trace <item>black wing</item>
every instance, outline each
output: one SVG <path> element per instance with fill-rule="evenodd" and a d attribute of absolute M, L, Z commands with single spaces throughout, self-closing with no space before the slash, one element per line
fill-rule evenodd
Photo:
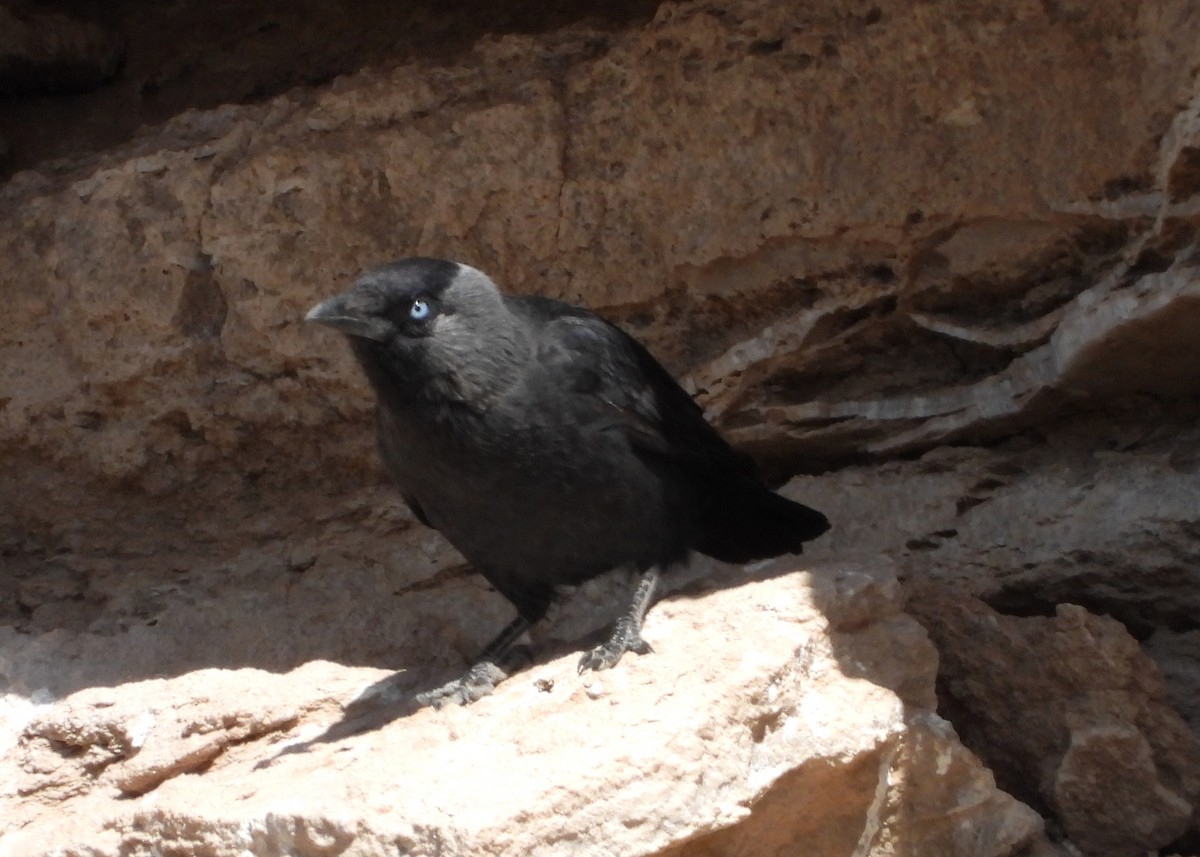
<path fill-rule="evenodd" d="M 509 298 L 513 307 L 541 330 L 539 359 L 566 387 L 595 401 L 597 419 L 607 419 L 624 430 L 635 450 L 678 460 L 690 469 L 721 471 L 755 479 L 755 467 L 751 459 L 734 451 L 705 419 L 702 409 L 638 341 L 588 310 L 542 297 Z"/>
<path fill-rule="evenodd" d="M 727 562 L 745 562 L 802 550 L 802 544 L 824 533 L 830 526 L 824 514 L 771 492 L 760 480 L 752 460 L 734 450 L 705 419 L 701 408 L 639 342 L 591 312 L 544 298 L 512 298 L 513 304 L 541 333 L 539 359 L 561 384 L 592 403 L 596 420 L 606 420 L 625 434 L 633 448 L 643 455 L 661 456 L 676 463 L 697 504 L 701 527 L 696 550 Z"/>

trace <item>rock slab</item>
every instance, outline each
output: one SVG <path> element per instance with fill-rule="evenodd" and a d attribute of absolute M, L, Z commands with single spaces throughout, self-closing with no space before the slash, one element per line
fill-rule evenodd
<path fill-rule="evenodd" d="M 315 661 L 284 675 L 252 669 L 203 671 L 83 692 L 29 711 L 17 745 L 2 762 L 0 854 L 11 855 L 207 854 L 212 855 L 443 854 L 632 854 L 713 855 L 754 845 L 754 853 L 1008 855 L 1036 840 L 1042 825 L 1036 813 L 1003 792 L 932 707 L 936 654 L 919 624 L 901 612 L 899 588 L 890 571 L 843 567 L 791 573 L 782 562 L 767 576 L 729 588 L 675 597 L 653 610 L 646 631 L 658 650 L 603 674 L 575 675 L 575 653 L 532 667 L 474 706 L 409 714 L 388 672 Z"/>

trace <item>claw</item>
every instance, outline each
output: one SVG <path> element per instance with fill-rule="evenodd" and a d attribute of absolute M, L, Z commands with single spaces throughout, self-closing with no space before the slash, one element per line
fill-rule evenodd
<path fill-rule="evenodd" d="M 652 653 L 654 649 L 640 635 L 642 623 L 658 583 L 658 573 L 655 568 L 644 572 L 635 592 L 629 609 L 617 622 L 613 634 L 607 642 L 593 649 L 582 657 L 577 668 L 580 675 L 586 670 L 602 670 L 611 668 L 617 664 L 625 652 L 631 651 L 641 655 Z"/>
<path fill-rule="evenodd" d="M 449 704 L 465 705 L 491 694 L 507 674 L 497 666 L 489 661 L 483 661 L 476 664 L 461 677 L 442 686 L 416 695 L 418 704 L 439 709 Z"/>
<path fill-rule="evenodd" d="M 617 664 L 626 651 L 642 655 L 652 653 L 654 649 L 641 636 L 639 632 L 625 623 L 618 623 L 618 627 L 611 638 L 605 643 L 592 649 L 581 658 L 576 671 L 580 674 L 588 670 L 600 671 L 611 668 Z"/>

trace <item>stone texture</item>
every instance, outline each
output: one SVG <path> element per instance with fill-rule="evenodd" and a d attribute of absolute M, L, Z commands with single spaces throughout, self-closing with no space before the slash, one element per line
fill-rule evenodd
<path fill-rule="evenodd" d="M 809 551 L 814 558 L 886 554 L 899 564 L 906 579 L 930 578 L 960 586 L 1006 612 L 1052 614 L 1055 604 L 1068 601 L 1117 618 L 1143 639 L 1159 628 L 1184 633 L 1200 609 L 1196 538 L 1200 497 L 1195 452 L 1200 441 L 1194 406 L 1172 413 L 1145 399 L 1127 408 L 1060 421 L 996 447 L 940 447 L 915 460 L 849 468 L 797 482 L 794 494 L 810 498 L 840 524 Z"/>
<path fill-rule="evenodd" d="M 1189 724 L 1193 732 L 1200 735 L 1200 631 L 1175 632 L 1161 627 L 1144 644 L 1145 649 L 1162 671 L 1167 682 L 1169 698 L 1172 705 Z"/>
<path fill-rule="evenodd" d="M 1108 830 L 1094 853 L 1144 853 L 1134 845 L 1154 835 L 1164 836 L 1196 809 L 1195 797 L 1179 802 L 1177 788 L 1157 789 L 1155 765 L 1146 766 L 1146 747 L 1181 747 L 1176 756 L 1187 759 L 1198 734 L 1195 632 L 1186 630 L 1196 612 L 1195 532 L 1200 486 L 1195 479 L 1194 459 L 1198 441 L 1193 411 L 1174 415 L 1151 407 L 1146 413 L 1123 412 L 1062 422 L 1044 435 L 1020 437 L 998 448 L 938 448 L 917 460 L 854 468 L 795 482 L 790 491 L 819 505 L 840 525 L 811 547 L 811 558 L 886 555 L 895 559 L 908 586 L 930 583 L 979 596 L 999 611 L 1023 616 L 1053 614 L 1060 603 L 1075 602 L 1119 620 L 1140 639 L 1155 665 L 1149 666 L 1120 625 L 1105 619 L 1097 635 L 1120 654 L 1111 657 L 1125 674 L 1143 675 L 1153 690 L 1142 699 L 1160 714 L 1139 721 L 1135 735 L 1107 729 L 1106 716 L 1124 717 L 1134 703 L 1114 692 L 1112 698 L 1091 688 L 1092 708 L 1073 725 L 1083 759 L 1098 746 L 1105 747 L 1100 789 L 1073 792 L 1073 830 Z M 929 626 L 947 669 L 962 659 L 989 691 L 970 708 L 939 708 L 960 730 L 966 744 L 993 765 L 1002 784 L 1062 824 L 1061 806 L 1039 795 L 1039 777 L 996 761 L 997 747 L 1009 745 L 1036 757 L 1035 744 L 1058 766 L 1068 731 L 1061 713 L 1084 689 L 1045 666 L 1040 684 L 1021 693 L 1024 675 L 1044 662 L 1095 665 L 1088 682 L 1120 681 L 1116 666 L 1106 679 L 1103 661 L 1085 640 L 1061 655 L 1049 641 L 1055 636 L 1025 627 L 1048 620 L 995 615 L 977 602 L 968 615 L 989 617 L 978 634 L 953 610 L 925 609 L 926 597 L 918 587 L 908 606 Z M 1001 737 L 978 736 L 976 729 L 1012 713 L 1014 725 Z M 1019 716 L 1025 699 L 1059 714 L 1039 720 Z M 1170 705 L 1192 729 L 1180 735 L 1181 721 L 1163 712 Z M 1195 849 L 1195 833 L 1177 847 L 1185 855 Z M 987 629 L 994 625 L 1005 630 L 998 641 Z M 1134 794 L 1112 788 L 1114 778 Z M 1096 838 L 1081 832 L 1079 846 Z"/>
<path fill-rule="evenodd" d="M 910 607 L 931 632 L 942 655 L 939 673 L 939 709 L 963 725 L 965 741 L 980 753 L 1008 789 L 1039 806 L 1049 806 L 1074 844 L 1087 855 L 1129 855 L 1170 845 L 1196 826 L 1195 810 L 1200 793 L 1200 740 L 1166 702 L 1167 690 L 1161 674 L 1119 623 L 1070 604 L 1060 604 L 1053 618 L 1002 616 L 975 599 L 924 584 L 914 591 Z"/>
<path fill-rule="evenodd" d="M 468 258 L 510 288 L 580 299 L 627 319 L 676 370 L 692 370 L 693 383 L 734 438 L 787 464 L 835 461 L 865 449 L 885 453 L 1014 431 L 1084 401 L 1141 390 L 1164 396 L 1193 391 L 1193 373 L 1161 373 L 1162 361 L 1137 343 L 1168 343 L 1187 362 L 1195 276 L 1187 238 L 1196 225 L 1186 163 L 1196 144 L 1195 66 L 1199 24 L 1190 3 L 1102 7 L 1083 20 L 1034 3 L 995 11 L 990 4 L 963 3 L 948 10 L 914 3 L 885 15 L 851 3 L 793 9 L 746 0 L 738 5 L 664 4 L 651 24 L 618 34 L 583 30 L 488 39 L 453 64 L 409 63 L 389 72 L 365 71 L 313 92 L 184 116 L 152 135 L 57 178 L 21 174 L 0 190 L 6 292 L 14 304 L 0 334 L 5 396 L 0 432 L 18 473 L 23 528 L 63 527 L 37 509 L 66 502 L 77 485 L 219 496 L 221 507 L 248 472 L 259 489 L 291 481 L 288 463 L 317 452 L 344 477 L 328 488 L 346 488 L 372 465 L 370 447 L 345 421 L 366 419 L 367 400 L 349 362 L 298 324 L 301 310 L 380 259 L 420 252 Z M 1088 157 L 1081 157 L 1078 128 L 1109 128 L 1087 138 Z M 1067 104 L 1047 92 L 1074 92 Z"/>
<path fill-rule="evenodd" d="M 1062 709 L 1033 737 L 1059 749 L 1050 783 L 1014 783 L 1066 840 L 1032 847 L 1113 851 L 1178 830 L 1194 792 L 1154 748 L 1188 746 L 1160 707 L 1166 698 L 1196 725 L 1197 516 L 1196 230 L 1200 207 L 1200 14 L 1189 0 L 1118 4 L 864 3 L 694 0 L 593 24 L 529 27 L 459 25 L 455 38 L 420 50 L 379 26 L 391 56 L 363 53 L 363 70 L 311 85 L 345 67 L 270 49 L 271 21 L 226 21 L 254 37 L 221 41 L 220 55 L 190 42 L 134 102 L 45 128 L 91 129 L 94 151 L 15 175 L 0 187 L 0 622 L 0 749 L 29 768 L 2 778 L 5 824 L 29 823 L 22 844 L 48 830 L 101 852 L 166 850 L 265 853 L 418 842 L 468 850 L 487 835 L 500 851 L 588 849 L 594 840 L 521 832 L 527 818 L 501 807 L 412 802 L 429 826 L 410 829 L 338 775 L 344 757 L 394 788 L 370 759 L 393 745 L 465 766 L 455 749 L 470 735 L 515 736 L 527 701 L 564 700 L 559 731 L 600 752 L 615 688 L 642 687 L 639 725 L 669 688 L 690 719 L 708 715 L 709 688 L 622 670 L 602 678 L 596 699 L 553 659 L 549 696 L 518 683 L 477 711 L 414 715 L 283 758 L 281 780 L 229 805 L 265 747 L 343 721 L 361 687 L 393 669 L 392 696 L 451 677 L 511 613 L 438 537 L 416 526 L 383 483 L 370 438 L 369 396 L 346 353 L 299 323 L 303 310 L 378 260 L 415 253 L 447 254 L 483 266 L 510 289 L 567 297 L 602 309 L 644 340 L 690 383 L 721 427 L 769 468 L 798 497 L 829 513 L 836 527 L 807 554 L 853 593 L 821 601 L 833 626 L 858 633 L 869 684 L 786 685 L 801 707 L 894 705 L 872 726 L 851 718 L 826 737 L 849 749 L 835 764 L 798 755 L 767 778 L 704 780 L 653 820 L 631 799 L 627 827 L 581 808 L 581 830 L 646 847 L 712 855 L 803 841 L 880 853 L 1009 853 L 1029 830 L 932 713 L 925 645 L 891 607 L 897 596 L 845 571 L 893 559 L 906 586 L 930 580 L 964 589 L 1002 613 L 1051 616 L 1064 601 L 1120 620 L 1159 663 L 1168 686 L 1145 692 L 1158 714 L 1129 726 L 1130 694 L 1063 727 L 1070 676 L 1045 691 Z M 610 618 L 618 578 L 589 585 L 537 634 L 548 652 L 565 652 Z M 710 720 L 717 743 L 742 741 L 765 704 L 734 683 Z M 634 769 L 693 774 L 697 744 L 651 732 Z M 112 148 L 96 126 L 143 120 L 167 103 L 199 106 Z M 1115 825 L 1111 797 L 1089 785 L 1104 765 L 1143 787 Z M 575 764 L 545 805 L 570 807 L 593 784 Z M 1012 631 L 990 654 L 1021 644 L 1037 660 L 1054 635 Z M 1104 622 L 1095 632 L 1132 672 L 1134 645 Z M 759 643 L 730 623 L 721 646 L 752 659 Z M 984 714 L 953 712 L 956 728 L 974 745 Z M 270 794 L 293 795 L 304 773 L 317 790 L 278 809 Z M 227 62 L 237 92 L 200 84 Z M 345 29 L 317 35 L 347 57 Z M 165 700 L 147 733 L 145 696 Z M 954 630 L 951 615 L 929 622 L 935 639 Z M 791 754 L 791 731 L 760 727 Z M 966 805 L 971 823 L 952 830 L 945 820 Z M 268 57 L 254 74 L 236 48 Z M 563 754 L 548 730 L 532 746 Z M 756 674 L 782 676 L 790 654 Z"/>
<path fill-rule="evenodd" d="M 739 419 L 749 425 L 732 433 L 745 443 L 769 445 L 780 433 L 812 435 L 823 448 L 861 449 L 873 453 L 905 452 L 948 441 L 991 439 L 1070 411 L 1079 399 L 1109 399 L 1136 393 L 1168 396 L 1195 392 L 1195 376 L 1185 368 L 1197 358 L 1192 333 L 1200 319 L 1200 260 L 1191 247 L 1161 272 L 1137 274 L 1138 252 L 1152 236 L 1148 233 L 1134 242 L 1126 260 L 1118 262 L 1100 282 L 1018 330 L 996 331 L 993 321 L 965 325 L 921 313 L 910 316 L 911 323 L 941 336 L 990 349 L 1023 351 L 1003 369 L 976 382 L 944 386 L 934 392 L 830 403 L 827 399 L 740 412 Z M 755 365 L 735 356 L 749 352 L 773 362 L 779 360 L 779 330 L 766 330 L 767 343 L 738 344 L 734 357 L 720 360 L 718 372 L 736 378 Z M 799 327 L 788 325 L 782 334 L 789 339 L 809 332 L 819 318 L 808 312 Z"/>
<path fill-rule="evenodd" d="M 96 151 L 125 142 L 187 110 L 209 110 L 227 104 L 257 103 L 300 87 L 312 88 L 364 67 L 391 67 L 413 61 L 452 63 L 489 33 L 549 33 L 574 24 L 608 30 L 637 26 L 654 17 L 656 0 L 611 0 L 603 5 L 570 0 L 513 0 L 476 6 L 470 15 L 435 0 L 408 0 L 401 15 L 384 0 L 294 0 L 287 2 L 214 3 L 184 0 L 166 4 L 134 0 L 107 0 L 103 3 L 55 3 L 120 34 L 128 46 L 119 75 L 97 90 L 62 97 L 59 93 L 29 94 L 0 104 L 0 124 L 12 137 L 12 160 L 0 164 L 0 179 L 19 169 L 60 170 L 67 164 L 78 165 Z M 9 9 L 47 7 L 27 0 L 6 0 Z"/>
<path fill-rule="evenodd" d="M 81 21 L 61 13 L 44 11 L 23 0 L 6 0 L 0 7 L 0 95 L 45 91 L 70 92 L 95 88 L 112 78 L 118 71 L 124 55 L 126 41 L 120 34 L 95 23 Z"/>
<path fill-rule="evenodd" d="M 763 843 L 755 853 L 1004 855 L 1035 840 L 1042 824 L 1035 813 L 996 789 L 990 776 L 931 708 L 936 655 L 919 625 L 899 612 L 898 589 L 889 572 L 841 568 L 798 574 L 779 562 L 766 578 L 661 604 L 648 627 L 658 651 L 601 675 L 576 676 L 571 655 L 533 667 L 475 706 L 403 715 L 392 677 L 384 671 L 313 662 L 293 672 L 204 670 L 169 679 L 87 690 L 29 712 L 18 749 L 3 756 L 3 846 L 12 854 L 104 855 L 149 852 L 228 854 L 367 854 L 396 849 L 410 853 L 573 854 L 720 854 L 739 842 Z"/>

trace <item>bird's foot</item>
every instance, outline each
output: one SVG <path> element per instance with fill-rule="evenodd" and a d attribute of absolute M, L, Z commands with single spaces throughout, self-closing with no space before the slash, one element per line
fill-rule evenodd
<path fill-rule="evenodd" d="M 467 705 L 492 693 L 500 682 L 507 678 L 507 673 L 491 661 L 482 661 L 476 664 L 461 677 L 442 686 L 416 695 L 416 700 L 420 706 L 431 706 L 436 709 L 449 705 Z"/>
<path fill-rule="evenodd" d="M 582 674 L 586 670 L 604 670 L 615 666 L 626 652 L 632 651 L 640 655 L 652 653 L 653 649 L 642 637 L 640 631 L 640 623 L 633 621 L 633 617 L 626 616 L 619 620 L 610 639 L 603 644 L 594 648 L 583 656 L 578 665 L 578 673 Z"/>

